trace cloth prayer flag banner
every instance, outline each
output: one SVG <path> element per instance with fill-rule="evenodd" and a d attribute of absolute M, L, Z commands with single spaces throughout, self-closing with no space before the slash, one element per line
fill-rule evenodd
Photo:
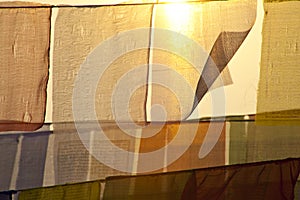
<path fill-rule="evenodd" d="M 300 38 L 299 30 L 300 26 L 300 15 L 298 11 L 300 6 L 300 1 L 276 1 L 266 0 L 264 6 L 265 14 L 263 26 L 263 34 L 261 66 L 260 80 L 259 82 L 257 106 L 257 114 L 256 121 L 259 123 L 273 125 L 271 124 L 276 124 L 280 125 L 289 124 L 299 125 L 300 93 L 298 85 L 300 80 L 299 68 L 300 58 L 300 51 L 298 45 Z"/>
<path fill-rule="evenodd" d="M 37 129 L 43 125 L 45 115 L 46 99 L 46 89 L 48 77 L 48 70 L 49 60 L 48 53 L 49 49 L 50 21 L 51 8 L 33 8 L 29 6 L 37 6 L 43 4 L 27 3 L 6 3 L 0 2 L 0 26 L 1 30 L 0 37 L 0 115 L 0 131 L 6 131 L 19 130 L 28 131 Z"/>

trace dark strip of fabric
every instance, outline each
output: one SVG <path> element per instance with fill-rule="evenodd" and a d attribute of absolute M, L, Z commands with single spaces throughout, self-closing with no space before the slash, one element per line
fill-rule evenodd
<path fill-rule="evenodd" d="M 262 200 L 268 199 L 277 200 L 281 200 L 283 199 L 290 200 L 294 199 L 294 190 L 300 170 L 300 159 L 296 160 L 292 160 L 276 161 L 269 163 L 250 165 L 229 166 L 229 167 L 201 170 L 195 170 L 193 176 L 192 175 L 187 183 L 182 196 L 182 200 L 197 200 L 208 199 L 212 200 L 223 199 L 234 199 L 253 200 L 251 199 Z"/>
<path fill-rule="evenodd" d="M 107 179 L 104 192 L 103 200 L 117 200 L 121 199 L 140 200 L 167 200 L 165 199 L 179 200 L 186 182 L 190 176 L 191 172 L 184 171 L 186 172 L 180 172 L 174 173 L 153 175 L 147 176 L 133 176 L 124 178 L 120 177 L 111 177 Z"/>
<path fill-rule="evenodd" d="M 21 131 L 19 130 L 26 131 L 34 131 L 42 127 L 43 125 L 43 123 L 28 123 L 16 121 L 10 121 L 4 120 L 6 121 L 1 120 L 3 121 L 0 121 L 0 132 L 9 131 Z"/>
<path fill-rule="evenodd" d="M 260 200 L 271 199 L 294 199 L 294 190 L 300 170 L 300 158 L 297 159 L 289 159 L 237 165 L 216 167 L 212 168 L 201 169 L 146 175 L 110 177 L 106 179 L 105 189 L 103 199 L 132 199 L 148 199 L 163 200 L 168 199 L 197 200 L 210 199 L 208 200 L 221 199 L 256 199 Z"/>
<path fill-rule="evenodd" d="M 208 90 L 224 69 L 237 51 L 248 34 L 251 29 L 244 32 L 221 32 L 218 37 L 213 46 L 208 59 L 205 65 L 201 76 L 198 82 L 193 105 L 191 113 L 192 113 L 199 103 Z"/>
<path fill-rule="evenodd" d="M 163 200 L 170 199 L 174 200 L 179 199 L 185 200 L 220 199 L 254 199 L 259 200 L 272 199 L 294 199 L 294 190 L 300 170 L 300 158 L 295 159 L 289 159 L 237 165 L 216 167 L 212 168 L 190 170 L 167 173 L 163 173 L 147 175 L 129 176 L 122 176 L 108 177 L 105 181 L 105 188 L 103 196 L 103 200 L 123 199 L 138 200 L 142 199 L 144 200 L 148 199 Z M 98 200 L 100 197 L 100 183 L 103 181 L 96 181 L 77 184 L 63 185 L 45 188 L 40 188 L 21 191 L 19 196 L 19 200 L 36 199 L 92 199 Z"/>

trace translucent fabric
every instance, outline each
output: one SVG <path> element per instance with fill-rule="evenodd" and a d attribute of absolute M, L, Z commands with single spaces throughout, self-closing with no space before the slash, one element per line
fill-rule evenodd
<path fill-rule="evenodd" d="M 299 1 L 262 1 L 196 1 L 178 2 L 133 0 L 126 2 L 104 2 L 93 5 L 65 2 L 70 5 L 18 3 L 0 4 L 0 26 L 3 30 L 0 34 L 0 132 L 0 197 L 9 198 L 12 194 L 1 191 L 20 191 L 19 199 L 39 198 L 70 198 L 111 199 L 127 198 L 132 199 L 264 199 L 291 199 L 299 197 L 300 186 L 298 182 L 300 149 L 298 71 L 299 49 L 298 45 L 299 35 Z M 43 122 L 46 114 L 47 123 Z"/>
<path fill-rule="evenodd" d="M 259 122 L 264 124 L 273 123 L 281 125 L 284 123 L 299 125 L 300 93 L 298 87 L 300 74 L 298 69 L 300 60 L 300 52 L 297 44 L 300 38 L 299 30 L 300 26 L 300 19 L 298 10 L 300 6 L 300 1 L 287 1 L 279 2 L 267 1 L 264 5 L 265 13 L 263 28 L 262 59 L 261 64 L 261 70 L 258 94 L 257 111 L 258 115 L 257 119 Z"/>
<path fill-rule="evenodd" d="M 23 130 L 34 130 L 42 126 L 44 122 L 46 102 L 46 89 L 48 77 L 49 54 L 48 54 L 50 42 L 50 8 L 31 8 L 28 6 L 38 6 L 42 4 L 25 3 L 13 4 L 0 2 L 0 26 L 1 30 L 0 37 L 0 102 L 0 131 Z"/>

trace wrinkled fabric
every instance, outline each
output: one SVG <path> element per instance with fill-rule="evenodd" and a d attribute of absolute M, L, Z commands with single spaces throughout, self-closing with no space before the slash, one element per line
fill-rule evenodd
<path fill-rule="evenodd" d="M 256 1 L 211 1 L 203 3 L 167 4 L 159 4 L 154 6 L 153 15 L 153 24 L 154 28 L 151 39 L 152 48 L 159 48 L 150 51 L 150 68 L 151 78 L 149 78 L 151 95 L 148 104 L 153 105 L 158 104 L 165 108 L 167 121 L 174 121 L 187 119 L 192 113 L 209 90 L 231 84 L 235 84 L 230 77 L 230 69 L 228 69 L 228 64 L 243 42 L 254 24 L 256 17 Z M 165 38 L 163 33 L 156 29 L 164 29 L 174 32 L 169 37 Z M 155 116 L 148 114 L 147 117 L 148 121 L 156 121 Z M 217 104 L 226 104 L 220 99 Z M 200 113 L 195 117 L 199 118 L 203 117 Z M 168 67 L 161 66 L 157 66 L 158 63 Z"/>
<path fill-rule="evenodd" d="M 59 8 L 54 28 L 53 69 L 53 122 L 70 122 L 74 121 L 74 98 L 84 101 L 88 92 L 95 92 L 94 105 L 87 103 L 79 112 L 84 112 L 89 108 L 95 105 L 96 119 L 89 117 L 84 117 L 76 120 L 89 121 L 101 120 L 104 121 L 115 121 L 117 116 L 120 121 L 131 121 L 129 117 L 134 121 L 145 121 L 145 110 L 144 106 L 146 99 L 147 65 L 148 61 L 149 31 L 146 31 L 134 38 L 130 32 L 123 41 L 119 34 L 136 29 L 150 28 L 151 15 L 152 5 L 126 5 L 122 6 L 109 6 L 90 8 L 86 7 L 80 8 Z M 135 89 L 126 87 L 118 93 L 123 98 L 113 99 L 116 88 L 129 85 L 127 84 L 119 84 L 120 79 L 127 74 L 133 69 L 134 73 L 129 77 L 131 85 L 137 85 L 139 79 L 144 87 Z M 80 87 L 83 85 L 75 85 L 76 81 L 81 80 L 85 78 L 86 87 L 78 89 L 84 93 L 78 97 L 73 97 L 75 87 Z M 122 116 L 115 112 L 115 106 L 125 102 L 129 104 L 122 109 L 129 112 L 130 116 Z M 90 74 L 92 70 L 95 71 L 103 70 L 103 73 L 94 79 L 91 78 L 94 73 Z M 89 73 L 79 77 L 80 70 L 86 69 L 82 66 L 88 66 Z M 142 45 L 146 48 L 128 52 L 127 48 L 134 47 Z M 108 44 L 103 50 L 106 55 L 101 55 L 97 54 L 98 50 L 102 50 L 104 44 Z M 124 96 L 131 93 L 131 99 L 127 102 Z M 141 67 L 143 73 L 136 72 L 134 71 L 137 67 Z M 108 60 L 109 64 L 106 66 L 102 63 Z M 89 91 L 95 86 L 95 91 Z M 125 53 L 119 54 L 120 51 Z"/>
<path fill-rule="evenodd" d="M 268 199 L 279 199 L 277 200 L 287 199 L 291 200 L 294 199 L 294 189 L 300 170 L 300 159 L 288 159 L 286 160 L 263 163 L 248 164 L 224 167 L 201 170 L 195 170 L 193 175 L 189 180 L 183 193 L 182 198 L 183 200 L 218 199 L 259 199 L 263 200 Z"/>
<path fill-rule="evenodd" d="M 152 199 L 160 200 L 165 199 L 180 200 L 180 197 L 183 190 L 186 182 L 190 176 L 192 172 L 178 172 L 176 173 L 163 174 L 131 177 L 111 177 L 106 180 L 105 190 L 104 193 L 103 200 L 117 200 L 121 199 L 140 200 L 140 199 L 147 200 L 154 200 Z"/>
<path fill-rule="evenodd" d="M 0 131 L 30 131 L 35 130 L 42 126 L 44 119 L 46 103 L 46 89 L 48 78 L 48 72 L 49 58 L 48 56 L 50 36 L 50 8 L 26 8 L 29 6 L 36 6 L 42 4 L 26 3 L 13 4 L 2 2 L 0 7 L 7 7 L 0 9 L 0 26 L 1 30 L 0 37 L 0 101 Z M 25 6 L 25 8 L 16 6 Z M 13 8 L 15 5 L 17 8 Z"/>
<path fill-rule="evenodd" d="M 40 200 L 72 200 L 76 199 L 85 200 L 100 200 L 100 192 L 101 190 L 100 181 L 94 182 L 75 184 L 63 185 L 52 187 L 38 188 L 30 190 L 21 191 L 19 195 L 19 200 L 33 200 L 31 199 Z"/>
<path fill-rule="evenodd" d="M 300 55 L 299 44 L 300 36 L 299 32 L 300 26 L 300 15 L 298 11 L 300 7 L 300 1 L 287 1 L 277 2 L 279 1 L 266 0 L 264 4 L 264 9 L 265 13 L 263 25 L 262 40 L 262 51 L 260 75 L 257 102 L 257 122 L 266 125 L 290 125 L 299 125 L 300 120 L 299 116 L 300 104 L 300 94 L 299 87 L 300 75 L 299 70 Z"/>

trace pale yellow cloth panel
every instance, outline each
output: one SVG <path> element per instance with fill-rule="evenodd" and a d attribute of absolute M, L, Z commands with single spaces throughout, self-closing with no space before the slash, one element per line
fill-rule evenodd
<path fill-rule="evenodd" d="M 258 115 L 257 120 L 268 120 L 299 119 L 299 117 L 292 113 L 300 109 L 300 92 L 299 88 L 300 78 L 300 69 L 299 71 L 300 55 L 299 45 L 300 37 L 300 15 L 299 11 L 300 7 L 300 1 L 288 1 L 284 2 L 264 3 L 265 15 L 263 27 L 263 36 L 262 53 L 261 68 L 257 107 L 257 113 L 262 113 L 273 112 L 273 113 Z M 277 111 L 287 111 L 285 112 L 275 112 Z"/>
<path fill-rule="evenodd" d="M 81 65 L 92 50 L 109 38 L 121 32 L 139 28 L 150 27 L 152 5 L 135 5 L 133 6 L 113 6 L 94 8 L 60 8 L 55 27 L 53 74 L 53 122 L 60 122 L 73 121 L 72 110 L 72 97 L 74 82 Z M 99 120 L 114 120 L 111 109 L 111 92 L 119 78 L 126 72 L 135 67 L 135 64 L 141 63 L 146 64 L 148 60 L 148 51 L 139 51 L 134 54 L 134 60 L 132 56 L 122 55 L 122 58 L 118 59 L 108 68 L 111 77 L 104 79 L 108 82 L 101 82 L 106 86 L 99 88 L 98 93 L 99 97 L 101 92 L 102 99 L 98 99 L 102 104 L 96 105 L 98 117 Z M 139 105 L 143 105 L 146 98 L 146 87 L 142 90 L 139 90 L 136 99 L 134 107 L 130 108 L 133 120 L 138 121 L 144 121 L 144 107 Z M 149 35 L 143 35 L 144 39 L 149 41 Z M 133 63 L 127 66 L 126 61 Z"/>
<path fill-rule="evenodd" d="M 256 1 L 228 1 L 224 2 L 212 1 L 213 2 L 180 4 L 169 4 L 155 5 L 154 12 L 154 27 L 166 29 L 180 33 L 195 41 L 205 50 L 208 55 L 217 38 L 220 33 L 225 31 L 236 32 L 241 32 L 249 30 L 253 26 L 256 15 Z M 163 72 L 159 70 L 153 70 L 153 77 L 158 76 L 162 79 L 166 79 L 172 87 L 182 91 L 178 96 L 182 96 L 184 100 L 181 106 L 173 92 L 166 92 L 165 88 L 156 85 L 152 85 L 152 104 L 160 103 L 165 108 L 168 115 L 166 120 L 180 120 L 190 112 L 193 104 L 194 95 L 182 89 L 184 84 L 188 84 L 195 91 L 200 75 L 205 62 L 198 66 L 198 71 L 191 65 L 178 56 L 169 55 L 165 52 L 159 51 L 154 51 L 152 63 L 159 63 L 167 65 L 171 69 Z M 186 83 L 178 83 L 169 75 L 172 70 L 181 75 L 186 81 Z M 223 83 L 225 85 L 231 83 L 229 71 L 226 67 L 222 73 Z M 214 85 L 212 85 L 211 90 L 221 85 L 220 82 L 216 81 Z M 160 40 L 155 38 L 153 44 Z M 174 46 L 178 42 L 175 37 Z M 187 47 L 186 51 L 194 51 Z M 182 109 L 182 115 L 181 117 L 180 108 Z M 164 94 L 164 98 L 162 100 L 162 94 Z"/>
<path fill-rule="evenodd" d="M 44 116 L 46 100 L 46 88 L 48 77 L 48 52 L 49 46 L 50 20 L 50 8 L 2 8 L 0 11 L 0 61 L 0 121 L 8 122 L 11 121 L 17 123 L 25 122 L 28 123 L 44 123 Z M 15 5 L 5 3 L 1 3 L 0 7 L 10 6 L 14 7 Z M 17 6 L 27 6 L 38 5 L 26 3 L 27 4 L 17 4 Z"/>
<path fill-rule="evenodd" d="M 145 108 L 147 84 L 148 66 L 148 48 L 132 51 L 123 55 L 122 55 L 117 59 L 106 69 L 98 83 L 96 94 L 96 110 L 98 119 L 103 120 L 110 120 L 115 119 L 119 121 L 130 121 L 130 117 L 135 121 L 145 121 Z M 125 88 L 119 81 L 131 70 L 135 70 L 133 76 L 129 77 L 131 85 L 127 85 Z M 116 105 L 122 102 L 127 104 L 128 102 L 128 107 L 122 106 L 122 109 L 129 111 L 129 116 L 122 115 L 117 111 L 113 112 Z M 117 92 L 115 92 L 117 87 L 124 87 L 120 92 L 121 99 L 114 96 Z M 138 75 L 139 79 L 142 75 L 143 82 L 142 85 L 138 84 L 137 77 Z M 132 92 L 132 85 L 136 86 L 139 85 L 140 87 L 136 90 Z M 142 73 L 138 70 L 135 69 L 140 67 L 145 68 Z M 123 96 L 130 94 L 130 99 L 128 100 Z M 149 37 L 145 37 L 146 40 Z M 117 119 L 114 117 L 118 117 Z"/>

